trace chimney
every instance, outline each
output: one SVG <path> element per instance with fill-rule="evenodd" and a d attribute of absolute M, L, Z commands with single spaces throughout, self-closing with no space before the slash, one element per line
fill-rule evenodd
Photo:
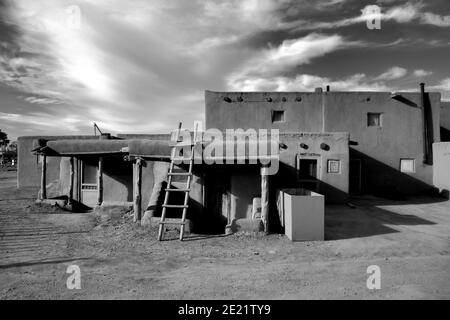
<path fill-rule="evenodd" d="M 322 93 L 323 91 L 321 87 L 317 87 L 319 88 L 315 88 L 315 92 L 318 93 Z"/>
<path fill-rule="evenodd" d="M 423 137 L 424 157 L 423 164 L 433 165 L 432 156 L 432 145 L 433 139 L 431 110 L 427 102 L 425 90 L 425 83 L 420 83 L 420 94 L 422 114 L 423 126 Z"/>
<path fill-rule="evenodd" d="M 326 92 L 330 92 L 330 87 L 328 84 L 326 87 Z"/>

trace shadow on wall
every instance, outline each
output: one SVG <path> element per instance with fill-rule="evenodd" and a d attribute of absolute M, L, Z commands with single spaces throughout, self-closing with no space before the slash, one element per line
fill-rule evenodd
<path fill-rule="evenodd" d="M 440 129 L 441 142 L 449 142 L 450 140 L 450 130 L 446 128 L 441 126 Z"/>
<path fill-rule="evenodd" d="M 361 159 L 361 190 L 363 194 L 372 194 L 379 197 L 394 200 L 409 200 L 408 195 L 416 195 L 418 194 L 432 196 L 438 196 L 438 191 L 435 187 L 413 177 L 389 166 L 371 157 L 352 148 L 350 148 L 350 159 Z M 420 161 L 420 158 L 415 161 Z"/>
<path fill-rule="evenodd" d="M 109 176 L 113 180 L 119 184 L 122 188 L 126 189 L 126 199 L 122 199 L 122 201 L 133 201 L 133 167 L 132 162 L 124 161 L 122 157 L 107 157 L 104 162 L 104 174 Z M 113 194 L 109 195 L 105 198 L 113 198 L 108 200 L 115 200 Z"/>
<path fill-rule="evenodd" d="M 291 188 L 300 188 L 300 183 L 297 178 L 297 169 L 294 167 L 281 162 L 279 171 L 277 175 L 271 177 L 269 181 L 270 190 L 269 199 L 269 231 L 272 233 L 284 233 L 284 229 L 282 226 L 277 206 L 277 190 Z M 318 180 L 318 190 L 313 190 L 325 196 L 325 200 L 327 204 L 338 203 L 344 203 L 348 201 L 348 193 L 342 191 L 333 186 L 322 181 Z"/>
<path fill-rule="evenodd" d="M 191 197 L 189 196 L 188 209 L 186 218 L 192 221 L 192 228 L 191 232 L 204 235 L 219 235 L 225 233 L 225 227 L 227 223 L 226 218 L 221 215 L 221 213 L 213 208 L 210 210 L 206 210 L 202 203 L 199 202 Z M 167 181 L 163 181 L 161 189 L 163 191 L 159 194 L 158 203 L 153 214 L 154 217 L 161 217 L 162 211 L 162 205 L 164 201 L 165 193 L 163 190 L 165 190 L 167 186 Z M 172 205 L 182 205 L 184 202 L 185 192 L 171 192 L 169 202 Z M 180 177 L 174 176 L 172 180 L 172 184 L 171 188 L 185 188 L 186 177 Z M 182 209 L 172 208 L 168 208 L 166 211 L 166 217 L 180 219 L 182 215 Z M 216 175 L 219 179 L 210 186 L 214 188 L 226 186 L 222 182 L 227 180 L 222 176 Z M 176 167 L 175 172 L 188 172 L 188 165 L 182 164 Z M 199 171 L 194 168 L 194 174 L 201 177 L 203 173 L 203 168 Z M 216 189 L 206 193 L 211 196 L 215 193 Z M 216 195 L 222 197 L 222 192 L 217 192 Z M 208 203 L 216 205 L 216 202 L 210 202 Z M 219 207 L 222 208 L 220 201 Z M 222 184 L 218 182 L 219 180 Z"/>

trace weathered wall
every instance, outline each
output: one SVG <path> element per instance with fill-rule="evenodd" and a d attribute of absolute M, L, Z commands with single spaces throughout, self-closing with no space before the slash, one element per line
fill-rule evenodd
<path fill-rule="evenodd" d="M 269 177 L 269 191 L 272 231 L 279 231 L 278 215 L 274 214 L 277 210 L 275 197 L 277 190 L 282 189 L 299 187 L 297 158 L 304 156 L 317 159 L 319 171 L 318 175 L 319 183 L 319 193 L 324 194 L 327 202 L 334 202 L 341 203 L 347 201 L 349 166 L 349 135 L 345 133 L 282 133 L 280 137 L 280 142 L 283 146 L 280 151 L 280 165 L 278 173 Z M 224 164 L 208 166 L 206 178 L 207 200 L 207 212 L 218 220 L 251 218 L 253 198 L 261 196 L 260 164 Z M 340 173 L 328 173 L 328 160 L 340 160 Z M 322 150 L 321 146 L 324 142 L 328 147 Z M 305 149 L 299 145 L 304 144 Z"/>
<path fill-rule="evenodd" d="M 442 101 L 441 104 L 440 123 L 440 125 L 448 130 L 450 130 L 450 101 Z"/>
<path fill-rule="evenodd" d="M 429 189 L 432 185 L 432 166 L 423 164 L 424 153 L 422 111 L 419 107 L 421 103 L 419 93 L 400 93 L 404 100 L 400 101 L 391 98 L 391 94 L 386 92 L 324 92 L 325 102 L 325 130 L 330 131 L 338 131 L 344 128 L 349 132 L 352 143 L 351 157 L 362 159 L 363 191 L 371 191 L 388 187 L 405 194 L 421 192 Z M 429 97 L 432 109 L 434 141 L 439 141 L 440 134 L 439 130 L 440 94 L 430 92 Z M 401 158 L 410 158 L 415 159 L 415 173 L 403 173 L 399 171 Z M 367 114 L 370 112 L 382 113 L 382 127 L 367 126 Z"/>
<path fill-rule="evenodd" d="M 254 92 L 246 93 L 205 91 L 206 128 L 217 128 L 223 130 L 229 128 L 269 128 L 276 128 L 283 132 L 349 132 L 351 142 L 351 158 L 362 159 L 362 190 L 369 192 L 391 187 L 404 194 L 411 194 L 432 190 L 432 166 L 423 164 L 424 153 L 423 140 L 423 128 L 420 92 L 398 93 L 400 98 L 393 99 L 390 92 L 313 92 L 309 93 L 287 92 Z M 433 141 L 440 141 L 440 93 L 427 93 L 426 98 L 431 106 Z M 406 174 L 400 172 L 400 158 L 415 158 L 415 172 Z M 382 113 L 382 127 L 368 127 L 367 122 L 367 112 Z M 285 122 L 272 123 L 272 110 L 285 110 Z M 329 183 L 333 188 L 336 181 Z"/>
<path fill-rule="evenodd" d="M 450 142 L 441 142 L 439 143 L 434 143 L 433 146 L 434 160 L 434 164 L 433 183 L 440 191 L 445 193 L 449 196 L 450 186 Z"/>
<path fill-rule="evenodd" d="M 322 130 L 322 113 L 320 108 L 322 103 L 322 96 L 315 93 L 305 92 L 272 92 L 268 93 L 260 92 L 226 92 L 222 93 L 218 92 L 205 91 L 206 124 L 206 128 L 215 128 L 220 130 L 224 130 L 230 128 L 240 128 L 245 129 L 252 128 L 279 129 L 283 132 L 318 132 Z M 272 123 L 272 110 L 284 110 L 286 122 Z M 232 102 L 226 102 L 223 98 L 229 98 Z M 238 101 L 242 97 L 242 102 Z M 272 101 L 268 101 L 269 97 Z"/>
<path fill-rule="evenodd" d="M 167 171 L 168 167 L 167 165 L 162 165 L 161 161 L 144 160 L 143 162 L 141 183 L 142 181 L 142 207 L 144 212 L 147 209 L 149 202 L 155 183 L 155 175 L 161 176 L 165 173 L 162 172 L 155 172 L 155 170 L 162 171 L 160 170 Z M 199 217 L 203 212 L 203 189 L 202 172 L 194 172 L 191 183 L 189 197 L 189 205 L 188 214 L 190 218 Z M 175 188 L 184 188 L 187 177 L 185 176 L 174 176 L 172 181 Z M 171 197 L 170 204 L 182 204 L 184 195 L 184 193 L 171 193 Z M 171 216 L 180 218 L 182 211 L 177 209 L 172 210 L 168 210 L 168 216 Z M 176 166 L 175 170 L 179 172 L 186 172 L 187 168 L 186 166 Z M 160 203 L 162 204 L 164 193 L 164 189 L 161 193 Z M 160 214 L 159 209 L 156 215 Z M 136 175 L 135 171 L 132 175 Z M 166 188 L 165 184 L 162 188 Z M 165 164 L 169 164 L 166 161 Z"/>
<path fill-rule="evenodd" d="M 105 157 L 104 160 L 103 183 L 104 187 L 103 192 L 103 201 L 108 202 L 131 202 L 133 199 L 133 169 L 132 162 L 123 160 L 123 157 Z"/>
<path fill-rule="evenodd" d="M 33 186 L 40 186 L 40 179 L 41 171 L 40 164 L 37 156 L 32 154 L 31 150 L 33 149 L 33 141 L 36 139 L 57 140 L 74 139 L 99 139 L 95 136 L 23 136 L 18 138 L 18 187 Z M 49 182 L 54 181 L 59 179 L 60 163 L 60 157 L 47 157 L 47 181 Z"/>
<path fill-rule="evenodd" d="M 103 201 L 108 202 L 126 202 L 132 201 L 133 195 L 133 175 L 132 162 L 124 161 L 122 157 L 104 157 L 103 186 Z M 61 157 L 60 160 L 60 168 L 58 180 L 54 182 L 55 188 L 55 194 L 49 195 L 50 196 L 68 195 L 70 186 L 70 157 Z M 81 179 L 79 172 L 81 169 L 81 163 L 79 163 L 83 158 L 78 158 L 74 157 L 74 192 L 73 197 L 76 201 L 80 199 L 79 190 L 79 185 L 81 182 L 78 177 Z M 84 161 L 86 161 L 95 165 L 99 162 L 97 157 L 84 158 Z"/>
<path fill-rule="evenodd" d="M 240 166 L 234 168 L 230 168 L 231 173 L 230 208 L 231 219 L 252 218 L 252 210 L 253 198 L 257 197 L 261 197 L 261 179 L 259 166 L 253 165 L 248 165 L 244 167 Z"/>
<path fill-rule="evenodd" d="M 290 188 L 298 186 L 297 175 L 297 158 L 307 157 L 318 158 L 319 172 L 318 178 L 320 181 L 318 192 L 325 195 L 327 202 L 342 202 L 347 201 L 349 169 L 349 133 L 285 133 L 280 135 L 280 142 L 288 147 L 280 150 L 280 173 L 277 178 L 278 184 L 277 188 Z M 328 160 L 340 160 L 340 173 L 328 173 Z M 321 146 L 322 142 L 329 147 L 322 150 Z M 306 145 L 306 149 L 300 146 L 302 143 Z"/>
<path fill-rule="evenodd" d="M 450 102 L 448 101 L 446 102 L 441 102 L 440 122 L 441 136 L 441 141 L 450 141 Z"/>

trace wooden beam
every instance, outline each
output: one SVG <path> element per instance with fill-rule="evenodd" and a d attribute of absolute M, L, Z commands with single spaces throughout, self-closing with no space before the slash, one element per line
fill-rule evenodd
<path fill-rule="evenodd" d="M 46 155 L 42 155 L 42 159 L 41 176 L 41 199 L 45 199 L 47 198 L 46 189 Z"/>
<path fill-rule="evenodd" d="M 142 160 L 143 159 L 140 158 L 136 159 L 135 167 L 134 192 L 133 206 L 134 212 L 134 222 L 137 222 L 141 220 L 141 204 L 142 198 L 141 194 L 141 190 L 142 164 Z"/>
<path fill-rule="evenodd" d="M 269 180 L 268 167 L 264 166 L 262 167 L 261 168 L 261 218 L 264 225 L 264 230 L 267 234 L 269 231 Z"/>
<path fill-rule="evenodd" d="M 97 205 L 101 205 L 103 201 L 103 157 L 99 157 L 98 168 L 97 180 L 98 190 L 98 196 Z"/>
<path fill-rule="evenodd" d="M 73 199 L 74 193 L 73 195 L 74 185 L 74 158 L 72 157 L 70 157 L 70 174 L 69 189 L 68 204 L 72 204 L 73 203 Z"/>

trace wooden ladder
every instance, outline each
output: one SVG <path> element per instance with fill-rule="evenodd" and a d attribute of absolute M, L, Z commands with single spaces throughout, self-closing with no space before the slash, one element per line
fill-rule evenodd
<path fill-rule="evenodd" d="M 194 161 L 194 150 L 197 138 L 198 124 L 195 125 L 193 138 L 192 142 L 188 142 L 188 144 L 184 141 L 179 141 L 182 123 L 180 122 L 176 133 L 175 144 L 172 148 L 171 153 L 171 162 L 169 167 L 168 176 L 167 187 L 165 190 L 165 194 L 161 217 L 159 224 L 158 240 L 161 241 L 162 239 L 166 224 L 180 225 L 180 232 L 179 239 L 183 240 L 186 222 L 186 218 L 188 207 L 189 196 L 191 180 L 192 180 L 192 173 Z M 168 208 L 182 209 L 182 215 L 181 219 L 173 221 L 166 221 L 166 214 Z M 184 192 L 184 201 L 182 205 L 169 204 L 169 194 L 172 192 Z M 188 159 L 189 161 L 189 167 L 188 172 L 174 172 L 174 162 L 181 159 L 183 160 Z M 172 176 L 183 176 L 187 177 L 185 188 L 179 189 L 172 187 Z M 189 158 L 176 158 L 179 154 L 179 148 L 182 148 L 190 145 L 190 150 L 191 152 Z"/>

